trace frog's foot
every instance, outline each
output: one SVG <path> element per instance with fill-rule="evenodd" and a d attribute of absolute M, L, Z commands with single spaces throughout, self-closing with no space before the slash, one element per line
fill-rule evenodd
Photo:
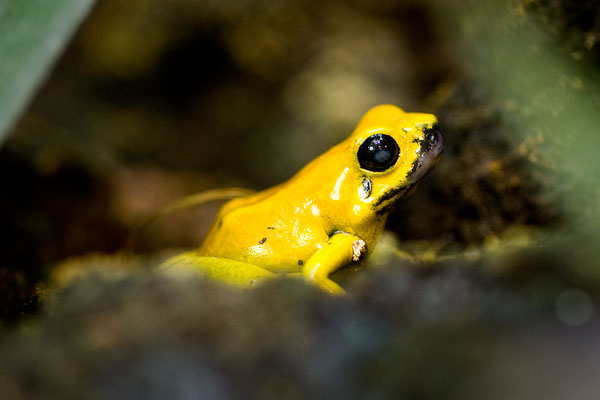
<path fill-rule="evenodd" d="M 329 279 L 329 274 L 326 270 L 327 265 L 317 261 L 310 263 L 310 258 L 307 264 L 310 268 L 303 268 L 302 272 L 302 276 L 304 279 L 317 286 L 326 292 L 332 294 L 337 295 L 346 294 L 345 290 L 331 279 Z M 327 260 L 324 261 L 327 263 Z"/>
<path fill-rule="evenodd" d="M 310 262 L 311 258 L 307 264 L 308 268 L 303 268 L 301 275 L 305 280 L 318 287 L 329 294 L 338 295 L 346 294 L 345 290 L 335 282 L 329 278 L 329 273 L 326 272 L 327 262 L 327 259 L 323 265 L 320 261 Z"/>
<path fill-rule="evenodd" d="M 316 280 L 312 280 L 313 283 L 326 292 L 333 295 L 343 295 L 347 293 L 342 287 L 332 280 L 328 278 L 323 278 Z"/>
<path fill-rule="evenodd" d="M 174 274 L 192 271 L 213 280 L 240 287 L 250 287 L 266 279 L 272 278 L 276 276 L 273 272 L 252 264 L 223 258 L 214 257 L 198 256 L 193 252 L 189 252 L 174 257 L 168 260 L 159 267 L 169 274 Z"/>
<path fill-rule="evenodd" d="M 309 277 L 303 274 L 302 276 L 305 280 L 318 287 L 322 290 L 330 294 L 335 295 L 343 295 L 347 292 L 338 284 L 332 280 L 327 277 L 323 276 L 316 275 Z"/>
<path fill-rule="evenodd" d="M 340 286 L 329 278 L 332 273 L 354 261 L 358 261 L 366 251 L 366 245 L 363 240 L 354 235 L 343 233 L 337 233 L 330 238 L 326 245 L 314 254 L 307 262 L 302 270 L 302 276 L 308 281 L 316 285 L 325 291 L 331 294 L 342 294 L 346 293 Z"/>

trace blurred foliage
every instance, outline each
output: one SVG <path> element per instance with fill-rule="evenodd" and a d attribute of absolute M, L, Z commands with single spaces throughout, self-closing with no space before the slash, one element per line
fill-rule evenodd
<path fill-rule="evenodd" d="M 2 143 L 5 135 L 31 98 L 39 86 L 41 79 L 46 76 L 53 62 L 64 48 L 73 31 L 85 16 L 94 2 L 93 0 L 55 0 L 51 1 L 37 0 L 7 0 L 0 3 L 0 75 L 2 79 L 0 83 L 0 143 Z"/>
<path fill-rule="evenodd" d="M 514 226 L 526 226 L 542 228 L 558 227 L 562 218 L 556 205 L 557 197 L 542 185 L 553 178 L 537 167 L 520 147 L 512 143 L 512 133 L 504 122 L 500 105 L 490 100 L 486 91 L 468 78 L 461 81 L 449 80 L 436 91 L 427 101 L 433 104 L 439 103 L 436 113 L 444 130 L 445 145 L 442 161 L 430 175 L 421 183 L 417 193 L 391 217 L 388 227 L 399 233 L 403 240 L 443 240 L 450 244 L 477 245 L 492 237 L 499 235 Z"/>
<path fill-rule="evenodd" d="M 442 8 L 447 11 L 439 17 L 440 23 L 460 46 L 461 59 L 465 67 L 487 85 L 502 106 L 502 115 L 507 126 L 512 127 L 507 136 L 532 163 L 532 168 L 544 171 L 544 190 L 555 198 L 565 223 L 562 228 L 554 231 L 550 240 L 545 242 L 546 250 L 554 253 L 563 272 L 574 276 L 581 282 L 594 287 L 595 292 L 600 288 L 600 269 L 597 262 L 599 258 L 597 243 L 600 238 L 600 211 L 598 207 L 600 180 L 596 150 L 600 144 L 600 138 L 593 133 L 599 124 L 600 92 L 600 75 L 595 64 L 590 63 L 588 59 L 577 59 L 563 49 L 536 23 L 536 18 L 526 13 L 525 3 L 517 1 L 499 2 L 462 2 L 459 8 L 449 2 L 439 1 L 437 10 Z M 456 21 L 471 20 L 471 24 L 456 29 Z"/>
<path fill-rule="evenodd" d="M 519 4 L 532 15 L 540 20 L 545 30 L 553 34 L 558 44 L 576 60 L 580 60 L 585 57 L 592 59 L 596 63 L 600 62 L 600 48 L 598 44 L 600 37 L 600 25 L 598 21 L 598 16 L 600 4 L 599 0 L 528 0 Z"/>
<path fill-rule="evenodd" d="M 93 275 L 78 281 L 60 294 L 49 299 L 47 314 L 27 325 L 23 334 L 6 339 L 1 346 L 0 376 L 5 394 L 14 399 L 31 398 L 188 398 L 200 395 L 205 399 L 244 398 L 330 398 L 337 395 L 346 398 L 462 398 L 463 375 L 480 364 L 482 355 L 491 347 L 492 331 L 486 325 L 500 329 L 500 323 L 520 324 L 535 307 L 528 306 L 526 297 L 498 287 L 490 294 L 482 274 L 447 264 L 438 272 L 413 275 L 398 267 L 375 273 L 348 299 L 333 298 L 296 280 L 286 279 L 270 282 L 250 291 L 240 291 L 188 276 L 173 280 L 155 273 L 130 272 L 118 278 Z M 521 319 L 506 310 L 518 306 Z M 484 301 L 495 295 L 497 301 Z"/>
<path fill-rule="evenodd" d="M 320 4 L 310 0 L 298 1 L 207 2 L 184 1 L 165 3 L 158 0 L 121 2 L 112 0 L 100 2 L 31 109 L 29 116 L 42 121 L 42 129 L 54 128 L 68 135 L 70 145 L 91 168 L 105 170 L 119 163 L 140 163 L 152 161 L 171 168 L 192 168 L 208 171 L 229 172 L 255 186 L 262 187 L 280 182 L 328 147 L 347 135 L 364 112 L 375 104 L 384 103 L 400 104 L 407 109 L 415 109 L 419 98 L 428 93 L 447 69 L 442 63 L 425 63 L 431 42 L 427 36 L 427 22 L 420 7 L 391 3 L 387 6 L 337 1 Z M 397 18 L 407 23 L 398 25 Z"/>

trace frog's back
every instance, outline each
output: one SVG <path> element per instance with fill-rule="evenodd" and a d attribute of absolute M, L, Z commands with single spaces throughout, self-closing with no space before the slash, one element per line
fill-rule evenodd
<path fill-rule="evenodd" d="M 319 215 L 314 215 L 314 208 L 311 208 L 312 202 L 295 201 L 291 198 L 288 190 L 282 190 L 283 184 L 248 197 L 233 200 L 224 205 L 208 235 L 198 252 L 202 256 L 221 257 L 246 262 L 274 271 L 296 272 L 301 270 L 303 264 L 312 254 L 326 243 L 328 236 Z"/>

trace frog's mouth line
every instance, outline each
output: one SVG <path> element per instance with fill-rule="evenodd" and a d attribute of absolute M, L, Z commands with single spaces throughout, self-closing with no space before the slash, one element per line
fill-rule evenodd
<path fill-rule="evenodd" d="M 374 207 L 376 208 L 383 204 L 386 200 L 388 202 L 380 208 L 376 210 L 376 215 L 382 215 L 388 212 L 392 209 L 396 207 L 397 204 L 404 200 L 407 195 L 413 188 L 417 183 L 413 183 L 406 186 L 399 187 L 391 190 L 381 197 L 374 203 Z"/>

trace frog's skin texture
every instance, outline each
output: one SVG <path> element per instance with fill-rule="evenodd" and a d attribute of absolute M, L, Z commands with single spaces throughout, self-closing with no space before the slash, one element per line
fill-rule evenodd
<path fill-rule="evenodd" d="M 175 266 L 192 268 L 211 278 L 240 286 L 247 286 L 259 279 L 283 273 L 296 273 L 330 293 L 344 293 L 343 288 L 328 278 L 331 273 L 364 257 L 365 253 L 373 249 L 384 228 L 388 213 L 411 192 L 417 182 L 437 163 L 442 147 L 442 139 L 435 115 L 419 113 L 406 113 L 400 108 L 390 105 L 380 105 L 368 111 L 348 138 L 311 162 L 286 182 L 258 193 L 229 201 L 221 209 L 206 239 L 199 249 L 176 257 L 167 263 L 171 267 Z M 392 155 L 390 166 L 381 171 L 361 165 L 359 148 L 377 134 L 389 135 L 397 144 L 399 152 L 397 159 Z"/>

